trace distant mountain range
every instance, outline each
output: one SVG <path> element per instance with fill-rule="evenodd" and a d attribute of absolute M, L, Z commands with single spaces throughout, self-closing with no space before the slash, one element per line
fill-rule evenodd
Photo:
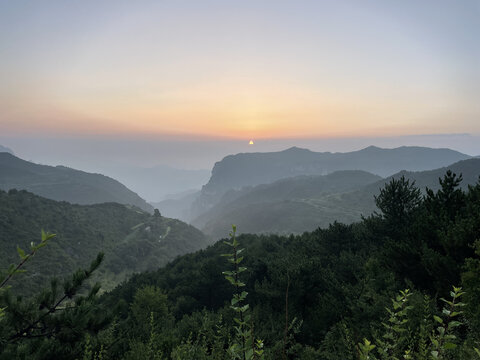
<path fill-rule="evenodd" d="M 415 171 L 428 170 L 443 167 L 458 161 L 471 158 L 471 156 L 448 149 L 436 149 L 421 147 L 401 147 L 393 149 L 384 149 L 371 146 L 362 150 L 344 153 L 316 152 L 295 147 L 280 152 L 260 153 L 244 153 L 228 156 L 215 164 L 210 179 L 192 205 L 191 212 L 194 217 L 199 216 L 219 202 L 222 196 L 231 189 L 240 189 L 246 186 L 252 186 L 271 183 L 279 179 L 304 175 L 324 175 L 341 170 L 363 170 L 384 177 L 389 176 L 402 170 Z"/>
<path fill-rule="evenodd" d="M 104 175 L 89 173 L 61 166 L 50 166 L 37 164 L 23 160 L 8 152 L 0 152 L 0 189 L 6 190 L 13 189 L 23 189 L 47 198 L 59 201 L 66 201 L 75 204 L 91 204 L 113 202 L 132 205 L 146 211 L 153 212 L 153 207 L 140 197 L 118 181 Z"/>
<path fill-rule="evenodd" d="M 27 251 L 31 242 L 39 242 L 41 229 L 58 234 L 46 247 L 42 248 L 25 266 L 27 272 L 11 283 L 23 293 L 30 293 L 42 287 L 51 276 L 67 276 L 79 267 L 83 267 L 91 262 L 99 251 L 105 252 L 105 261 L 99 270 L 103 288 L 112 288 L 132 273 L 156 269 L 180 255 L 198 250 L 210 244 L 208 238 L 197 229 L 180 221 L 150 214 L 129 206 L 116 203 L 107 203 L 92 205 L 75 205 L 65 202 L 59 202 L 44 198 L 25 191 L 12 190 L 8 192 L 0 191 L 0 269 L 6 269 L 10 263 L 18 263 L 17 245 Z"/>
<path fill-rule="evenodd" d="M 224 194 L 216 205 L 191 222 L 200 228 L 207 234 L 217 238 L 225 236 L 232 223 L 236 224 L 242 233 L 300 233 L 327 226 L 334 221 L 349 223 L 360 220 L 362 215 L 367 216 L 377 209 L 373 199 L 390 179 L 403 176 L 414 181 L 419 188 L 423 190 L 427 187 L 436 190 L 440 187 L 438 179 L 443 177 L 448 169 L 463 176 L 462 186 L 466 188 L 468 184 L 475 184 L 480 178 L 480 159 L 473 158 L 433 170 L 416 172 L 402 171 L 382 180 L 377 176 L 361 171 L 342 171 L 323 176 L 300 176 L 277 181 L 269 184 L 246 188 L 236 191 L 232 190 Z"/>

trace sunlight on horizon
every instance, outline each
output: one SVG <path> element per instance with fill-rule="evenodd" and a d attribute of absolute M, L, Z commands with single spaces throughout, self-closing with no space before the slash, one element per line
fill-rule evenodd
<path fill-rule="evenodd" d="M 382 136 L 451 133 L 480 134 L 480 104 L 478 100 L 480 77 L 480 45 L 470 36 L 480 29 L 477 16 L 480 12 L 474 2 L 466 2 L 462 8 L 448 3 L 408 1 L 393 5 L 373 0 L 365 4 L 348 1 L 332 3 L 308 1 L 302 5 L 279 2 L 274 8 L 267 2 L 248 1 L 235 5 L 214 1 L 201 5 L 181 6 L 175 3 L 147 1 L 141 6 L 131 3 L 121 5 L 107 1 L 103 4 L 86 1 L 82 5 L 47 3 L 34 3 L 24 6 L 13 3 L 0 5 L 0 42 L 7 50 L 0 60 L 0 130 L 3 135 L 54 134 L 61 136 L 83 135 L 204 137 L 268 139 L 314 137 Z"/>

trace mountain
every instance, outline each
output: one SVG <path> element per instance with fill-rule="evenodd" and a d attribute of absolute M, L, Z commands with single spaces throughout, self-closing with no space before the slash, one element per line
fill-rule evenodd
<path fill-rule="evenodd" d="M 371 146 L 362 150 L 344 153 L 316 152 L 295 147 L 280 152 L 258 153 L 242 153 L 228 156 L 215 164 L 209 181 L 202 189 L 201 194 L 192 206 L 192 213 L 197 216 L 210 208 L 218 202 L 223 194 L 231 189 L 239 189 L 243 187 L 269 183 L 284 178 L 302 175 L 324 175 L 340 170 L 363 170 L 383 177 L 391 175 L 402 170 L 417 171 L 429 170 L 449 165 L 457 161 L 468 159 L 470 156 L 448 149 L 436 149 L 421 147 L 401 147 L 393 149 L 385 149 Z"/>
<path fill-rule="evenodd" d="M 192 223 L 207 234 L 217 238 L 223 236 L 232 224 L 236 224 L 244 233 L 300 233 L 327 226 L 335 221 L 350 223 L 360 220 L 362 215 L 367 216 L 376 210 L 374 198 L 390 179 L 403 176 L 415 182 L 416 186 L 424 191 L 426 187 L 436 190 L 440 188 L 439 179 L 443 177 L 448 169 L 459 175 L 462 174 L 463 178 L 461 185 L 464 189 L 470 184 L 475 184 L 480 178 L 480 159 L 474 158 L 457 162 L 448 166 L 433 170 L 417 172 L 402 171 L 387 178 L 378 180 L 374 175 L 358 171 L 342 171 L 323 176 L 296 177 L 282 180 L 269 184 L 227 192 L 217 205 L 195 219 Z"/>
<path fill-rule="evenodd" d="M 59 201 L 66 201 L 76 204 L 90 204 L 110 202 L 133 205 L 145 211 L 153 212 L 153 207 L 118 181 L 100 174 L 93 174 L 61 166 L 50 166 L 37 164 L 23 160 L 9 153 L 0 153 L 0 189 L 6 190 L 13 189 L 24 189 L 47 198 Z"/>
<path fill-rule="evenodd" d="M 2 146 L 1 144 L 0 146 L 0 153 L 4 152 L 13 154 L 13 152 L 10 148 Z"/>
<path fill-rule="evenodd" d="M 26 265 L 27 272 L 15 286 L 25 293 L 38 289 L 50 277 L 56 275 L 68 275 L 79 267 L 83 267 L 91 262 L 99 251 L 105 252 L 105 262 L 99 269 L 103 288 L 111 288 L 123 280 L 131 273 L 155 269 L 180 255 L 198 250 L 207 246 L 209 241 L 204 234 L 197 229 L 178 220 L 171 219 L 141 211 L 133 207 L 116 203 L 107 203 L 91 205 L 75 205 L 65 202 L 59 202 L 41 197 L 25 191 L 10 190 L 9 192 L 0 191 L 0 263 L 0 269 L 6 269 L 10 263 L 18 263 L 17 245 L 27 251 L 31 242 L 39 242 L 41 229 L 58 235 L 47 244 Z"/>
<path fill-rule="evenodd" d="M 319 226 L 317 223 L 328 224 L 340 217 L 349 222 L 353 222 L 359 218 L 360 214 L 355 207 L 346 211 L 337 207 L 330 207 L 324 204 L 324 200 L 340 194 L 364 187 L 365 185 L 378 182 L 382 178 L 367 172 L 355 170 L 338 171 L 328 175 L 302 176 L 279 180 L 270 184 L 265 184 L 225 193 L 218 204 L 192 221 L 193 224 L 215 238 L 224 235 L 232 223 L 236 224 L 242 232 L 263 233 L 267 232 L 282 233 L 298 233 L 314 229 Z"/>
<path fill-rule="evenodd" d="M 157 202 L 171 198 L 171 194 L 175 194 L 193 189 L 198 190 L 209 180 L 211 171 L 202 169 L 198 170 L 179 169 L 164 165 L 149 168 L 137 167 L 105 167 L 102 172 L 120 181 L 128 187 L 150 202 Z"/>

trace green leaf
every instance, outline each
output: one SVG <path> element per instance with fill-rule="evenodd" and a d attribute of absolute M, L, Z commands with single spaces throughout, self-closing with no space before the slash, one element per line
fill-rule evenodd
<path fill-rule="evenodd" d="M 231 276 L 225 276 L 225 279 L 229 281 L 232 285 L 235 285 L 235 279 Z"/>
<path fill-rule="evenodd" d="M 453 306 L 453 302 L 451 301 L 449 301 L 443 298 L 440 299 L 440 300 L 446 303 L 451 306 Z"/>
<path fill-rule="evenodd" d="M 457 345 L 453 343 L 445 343 L 443 346 L 444 349 L 448 350 L 453 349 L 457 347 Z"/>
<path fill-rule="evenodd" d="M 22 249 L 17 245 L 17 252 L 22 260 L 24 260 L 26 258 L 25 251 Z"/>
<path fill-rule="evenodd" d="M 437 315 L 433 315 L 434 320 L 441 324 L 443 324 L 443 319 L 442 319 L 438 316 Z"/>
<path fill-rule="evenodd" d="M 449 329 L 457 327 L 462 325 L 462 323 L 458 321 L 451 321 L 448 325 L 448 327 Z"/>
<path fill-rule="evenodd" d="M 43 247 L 47 244 L 46 242 L 42 242 L 36 246 L 36 250 L 37 250 Z"/>

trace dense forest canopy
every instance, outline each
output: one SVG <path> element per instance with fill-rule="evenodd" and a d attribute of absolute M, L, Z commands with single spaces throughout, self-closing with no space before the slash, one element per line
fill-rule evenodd
<path fill-rule="evenodd" d="M 248 358 L 283 359 L 474 359 L 480 338 L 480 182 L 463 190 L 460 186 L 462 178 L 449 171 L 440 181 L 440 188 L 422 195 L 414 183 L 405 178 L 391 179 L 375 199 L 379 212 L 354 224 L 333 223 L 328 228 L 293 236 L 263 235 L 240 235 L 237 240 L 243 248 L 241 266 L 232 269 L 232 262 L 220 255 L 233 252 L 230 245 L 220 241 L 204 250 L 183 256 L 155 271 L 136 275 L 110 292 L 98 297 L 95 286 L 87 293 L 81 291 L 66 296 L 67 306 L 60 312 L 47 305 L 37 306 L 43 297 L 13 300 L 10 289 L 1 292 L 2 324 L 1 340 L 2 358 L 9 359 L 28 354 L 28 358 L 177 359 L 236 359 L 234 352 L 241 348 L 242 338 L 238 333 L 239 319 L 234 300 L 240 293 L 247 306 L 244 311 L 252 320 L 241 322 L 246 335 L 257 342 L 250 352 L 242 352 Z M 245 285 L 239 292 L 224 277 L 237 275 Z M 48 299 L 61 298 L 62 290 L 50 290 Z M 75 319 L 75 336 L 67 330 Z M 39 253 L 31 262 L 39 261 L 43 254 Z"/>
<path fill-rule="evenodd" d="M 20 278 L 13 281 L 12 285 L 22 294 L 32 294 L 48 284 L 51 276 L 68 274 L 80 267 L 87 266 L 100 251 L 106 254 L 105 259 L 96 276 L 101 279 L 103 289 L 111 289 L 132 273 L 155 269 L 180 255 L 201 249 L 211 243 L 199 230 L 178 220 L 167 218 L 158 213 L 153 215 L 132 206 L 115 203 L 109 203 L 90 205 L 76 205 L 65 202 L 59 202 L 44 198 L 25 191 L 12 190 L 5 192 L 0 190 L 0 268 L 5 268 L 16 259 L 16 247 L 28 248 L 31 241 L 35 242 L 42 228 L 58 235 L 56 239 L 43 249 L 41 254 L 28 264 L 29 271 Z"/>

